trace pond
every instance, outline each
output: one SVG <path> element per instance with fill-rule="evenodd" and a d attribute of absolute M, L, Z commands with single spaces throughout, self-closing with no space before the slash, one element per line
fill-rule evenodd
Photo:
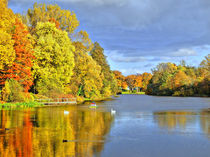
<path fill-rule="evenodd" d="M 89 103 L 77 106 L 51 106 L 36 108 L 4 110 L 0 110 L 0 156 L 3 157 L 21 156 L 48 157 L 54 156 L 59 157 L 90 157 L 95 156 L 112 157 L 125 157 L 129 156 L 136 157 L 178 157 L 199 157 L 209 156 L 210 152 L 210 98 L 202 98 L 190 97 L 186 98 L 178 97 L 159 97 L 143 95 L 123 95 L 111 101 L 97 102 L 98 108 L 89 108 Z M 110 111 L 115 109 L 116 113 Z"/>

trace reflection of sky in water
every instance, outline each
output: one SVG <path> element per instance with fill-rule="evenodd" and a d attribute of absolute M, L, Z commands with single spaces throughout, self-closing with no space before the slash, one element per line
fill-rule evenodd
<path fill-rule="evenodd" d="M 125 157 L 129 156 L 136 157 L 178 157 L 199 157 L 208 156 L 210 147 L 209 132 L 210 114 L 203 115 L 199 112 L 180 111 L 156 112 L 135 112 L 137 111 L 129 112 L 120 110 L 115 116 L 115 119 L 110 132 L 108 136 L 102 156 L 106 157 L 107 156 L 112 157 L 118 156 Z M 206 117 L 202 119 L 205 115 Z"/>
<path fill-rule="evenodd" d="M 160 112 L 154 112 L 156 113 L 148 112 L 121 112 L 123 113 L 118 113 L 115 117 L 114 127 L 119 131 L 124 129 L 127 128 L 137 127 L 151 129 L 162 132 L 175 133 L 184 134 L 188 134 L 188 136 L 193 135 L 193 133 L 202 134 L 203 134 L 203 130 L 201 124 L 200 117 L 205 116 L 199 113 L 191 112 L 184 112 L 185 116 L 181 111 L 182 114 L 183 115 L 176 115 L 176 112 L 173 112 L 173 114 L 168 116 L 165 115 Z M 171 118 L 174 122 L 174 126 L 170 127 L 168 123 Z M 160 120 L 165 120 L 163 127 L 159 124 L 163 121 Z M 185 124 L 180 124 L 181 119 L 182 121 L 183 119 L 184 123 Z M 166 113 L 168 112 L 164 112 L 162 113 Z M 206 115 L 209 116 L 210 116 L 210 115 Z"/>

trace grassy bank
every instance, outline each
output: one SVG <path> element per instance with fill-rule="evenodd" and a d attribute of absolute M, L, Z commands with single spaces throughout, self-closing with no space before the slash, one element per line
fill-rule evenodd
<path fill-rule="evenodd" d="M 0 109 L 5 108 L 18 108 L 33 107 L 37 107 L 44 106 L 44 104 L 37 102 L 22 102 L 18 103 L 3 103 L 1 104 L 0 102 Z"/>
<path fill-rule="evenodd" d="M 126 92 L 122 92 L 122 94 L 129 94 L 140 95 L 144 95 L 146 93 L 144 92 L 138 92 L 134 93 L 127 91 Z"/>

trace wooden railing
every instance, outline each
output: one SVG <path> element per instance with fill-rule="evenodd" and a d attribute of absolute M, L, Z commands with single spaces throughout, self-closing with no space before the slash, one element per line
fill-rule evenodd
<path fill-rule="evenodd" d="M 46 99 L 35 99 L 35 101 L 45 104 L 77 104 L 76 98 L 50 98 Z"/>

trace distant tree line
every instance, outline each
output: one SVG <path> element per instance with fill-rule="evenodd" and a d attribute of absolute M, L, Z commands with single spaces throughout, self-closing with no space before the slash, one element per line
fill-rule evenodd
<path fill-rule="evenodd" d="M 153 76 L 148 85 L 146 93 L 150 95 L 156 95 L 177 96 L 210 96 L 210 54 L 205 57 L 205 58 L 200 64 L 198 68 L 191 66 L 185 65 L 185 61 L 182 61 L 180 65 L 177 65 L 173 63 L 162 63 L 152 70 Z"/>
<path fill-rule="evenodd" d="M 118 91 L 120 94 L 123 90 L 124 91 L 128 90 L 133 93 L 140 92 L 145 92 L 147 89 L 147 87 L 151 78 L 152 78 L 152 74 L 146 72 L 142 74 L 130 75 L 126 76 L 122 75 L 123 74 L 119 71 L 114 71 L 115 77 L 117 80 L 118 87 Z"/>
<path fill-rule="evenodd" d="M 186 65 L 185 61 L 181 61 L 179 65 L 172 63 L 161 63 L 156 66 L 156 68 L 152 69 L 152 74 L 148 73 L 139 74 L 126 76 L 123 76 L 121 72 L 117 71 L 114 71 L 115 77 L 117 79 L 118 87 L 118 92 L 120 93 L 124 90 L 128 90 L 134 93 L 137 92 L 142 91 L 149 95 L 170 96 L 210 96 L 210 54 L 205 57 L 205 58 L 196 69 L 196 67 Z"/>

